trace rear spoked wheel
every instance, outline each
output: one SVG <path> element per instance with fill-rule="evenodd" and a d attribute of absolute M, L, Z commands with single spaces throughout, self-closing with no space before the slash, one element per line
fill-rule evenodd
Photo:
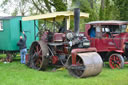
<path fill-rule="evenodd" d="M 48 62 L 47 59 L 45 58 L 45 55 L 46 55 L 46 50 L 47 50 L 47 48 L 45 48 L 45 46 L 44 46 L 45 44 L 43 44 L 42 42 L 38 42 L 37 40 L 36 42 L 33 42 L 33 44 L 32 44 L 30 49 L 31 64 L 33 65 L 31 67 L 38 70 L 42 70 L 45 69 L 46 66 L 47 66 Z M 46 50 L 45 50 L 46 49 Z"/>
<path fill-rule="evenodd" d="M 32 66 L 36 69 L 41 70 L 42 66 L 42 62 L 43 64 L 42 59 L 42 51 L 40 45 L 38 43 L 33 46 L 33 51 L 32 55 L 33 59 L 33 65 L 35 66 Z"/>
<path fill-rule="evenodd" d="M 109 58 L 109 64 L 110 68 L 115 69 L 116 68 L 120 69 L 124 67 L 124 59 L 122 55 L 118 54 L 114 53 L 116 54 L 112 54 Z"/>

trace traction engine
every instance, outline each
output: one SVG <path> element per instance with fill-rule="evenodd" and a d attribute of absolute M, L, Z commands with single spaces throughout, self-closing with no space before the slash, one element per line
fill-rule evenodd
<path fill-rule="evenodd" d="M 39 41 L 34 41 L 31 46 L 29 54 L 29 57 L 27 63 L 28 66 L 34 69 L 41 70 L 45 70 L 49 64 L 50 65 L 65 66 L 70 74 L 75 77 L 87 77 L 97 75 L 101 72 L 102 68 L 103 62 L 100 56 L 96 51 L 96 48 L 90 47 L 90 42 L 84 35 L 84 34 L 79 33 L 79 23 L 80 11 L 79 9 L 75 9 L 74 12 L 74 21 L 75 19 L 74 26 L 74 32 L 65 30 L 66 31 L 59 33 L 61 32 L 54 33 L 56 32 L 52 32 L 49 30 L 45 30 L 45 31 L 42 36 L 42 39 Z"/>

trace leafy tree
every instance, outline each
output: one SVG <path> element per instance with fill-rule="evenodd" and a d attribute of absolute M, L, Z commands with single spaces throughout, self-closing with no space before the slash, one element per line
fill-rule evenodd
<path fill-rule="evenodd" d="M 99 15 L 98 7 L 98 3 L 97 5 L 96 1 L 92 0 L 78 0 L 80 1 L 76 0 L 73 0 L 73 5 L 72 5 L 75 9 L 75 7 L 79 7 L 82 12 L 89 13 L 90 15 L 88 20 L 86 21 L 91 21 L 98 20 L 99 16 L 98 13 Z"/>
<path fill-rule="evenodd" d="M 128 20 L 128 0 L 113 0 L 115 5 L 117 8 L 119 12 L 120 17 L 118 18 L 121 20 Z"/>
<path fill-rule="evenodd" d="M 73 8 L 79 7 L 81 10 L 82 11 L 90 14 L 90 18 L 85 21 L 102 20 L 108 20 L 112 19 L 116 20 L 128 20 L 128 5 L 127 0 L 72 0 L 72 5 L 72 9 Z M 49 12 L 58 11 L 66 11 L 68 6 L 68 2 L 71 1 L 71 0 L 3 0 L 1 6 L 4 12 L 8 13 L 12 12 L 10 13 L 15 16 L 19 14 L 20 15 L 24 16 L 25 15 L 30 15 L 41 14 Z"/>
<path fill-rule="evenodd" d="M 117 5 L 117 4 L 114 3 L 117 2 L 119 3 L 118 0 L 78 0 L 80 1 L 76 0 L 73 0 L 73 5 L 74 7 L 78 7 L 82 10 L 81 11 L 89 13 L 90 15 L 89 19 L 85 20 L 87 21 L 102 20 L 117 20 L 115 19 L 119 20 L 121 16 L 119 15 L 121 15 L 119 11 L 119 8 L 117 7 L 122 7 L 120 8 L 124 10 L 123 11 L 127 9 L 128 9 L 126 5 L 125 5 L 126 7 L 125 8 Z M 126 4 L 126 2 L 122 0 L 119 0 L 122 2 Z M 128 16 L 125 14 L 126 15 L 122 17 L 124 17 Z"/>
<path fill-rule="evenodd" d="M 118 10 L 115 5 L 113 1 L 109 0 L 101 0 L 100 13 L 99 14 L 100 20 L 116 20 L 119 16 L 119 14 Z"/>
<path fill-rule="evenodd" d="M 23 16 L 25 15 L 29 15 L 42 14 L 47 12 L 60 11 L 66 11 L 67 9 L 67 0 L 3 0 L 2 4 L 1 5 L 4 12 L 9 13 L 9 10 L 12 10 L 13 11 L 12 14 L 12 15 L 16 15 L 18 14 Z M 11 9 L 13 8 L 13 10 Z"/>
<path fill-rule="evenodd" d="M 66 11 L 67 9 L 67 5 L 66 1 L 62 0 L 32 0 L 34 6 L 35 6 L 42 14 L 44 9 L 46 12 L 59 11 Z M 42 5 L 42 3 L 43 3 L 43 4 Z M 54 10 L 53 11 L 53 9 L 54 9 Z"/>

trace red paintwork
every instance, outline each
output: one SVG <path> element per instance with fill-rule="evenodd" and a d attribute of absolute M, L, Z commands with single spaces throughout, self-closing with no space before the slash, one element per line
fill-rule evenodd
<path fill-rule="evenodd" d="M 49 32 L 45 31 L 42 36 L 41 39 L 42 41 L 47 42 L 47 38 L 46 40 L 48 33 Z"/>
<path fill-rule="evenodd" d="M 128 62 L 125 62 L 125 64 L 128 64 Z"/>
<path fill-rule="evenodd" d="M 115 55 L 112 55 L 111 57 L 110 55 L 109 64 L 112 69 L 119 68 L 120 70 L 121 61 L 119 57 Z M 114 63 L 115 62 L 117 63 Z"/>
<path fill-rule="evenodd" d="M 91 47 L 96 47 L 97 51 L 100 52 L 105 52 L 106 51 L 107 52 L 114 51 L 123 53 L 124 52 L 123 49 L 124 42 L 128 41 L 128 33 L 113 34 L 114 38 L 105 37 L 97 38 L 90 38 L 90 37 L 88 32 L 91 26 L 91 24 L 86 24 L 86 28 L 85 35 L 90 41 L 91 43 Z"/>
<path fill-rule="evenodd" d="M 65 34 L 63 33 L 54 33 L 53 40 L 53 42 L 62 42 L 64 40 Z M 46 40 L 48 34 L 47 30 L 46 32 L 44 32 L 41 39 L 46 42 L 47 42 L 47 38 Z"/>
<path fill-rule="evenodd" d="M 26 54 L 25 58 L 26 62 L 25 62 L 26 64 L 29 60 L 28 57 L 29 59 L 29 54 Z"/>
<path fill-rule="evenodd" d="M 103 37 L 108 38 L 109 38 L 109 34 L 105 33 L 103 36 Z"/>
<path fill-rule="evenodd" d="M 65 34 L 63 33 L 55 33 L 53 39 L 54 37 L 53 41 L 56 42 L 62 42 L 63 41 L 63 37 L 65 37 Z"/>
<path fill-rule="evenodd" d="M 69 46 L 67 44 L 65 44 L 62 47 L 60 47 L 61 49 L 57 49 L 57 47 L 55 46 L 54 49 L 56 53 L 59 53 L 59 54 L 66 54 L 67 55 L 68 54 L 69 55 L 71 53 L 72 56 L 72 64 L 76 64 L 76 55 L 77 55 L 77 53 L 80 53 L 80 52 L 92 52 L 92 51 L 96 51 L 96 48 L 86 48 L 84 49 L 84 48 L 81 48 L 81 49 L 79 48 L 78 49 L 74 49 L 70 53 L 68 49 Z M 54 35 L 53 35 L 53 39 L 52 39 L 53 41 L 52 42 L 54 42 L 54 43 L 57 42 L 57 43 L 60 43 L 65 41 L 65 33 L 54 33 Z M 52 56 L 52 63 L 55 64 L 59 61 L 58 56 Z M 46 39 L 48 34 L 48 32 L 45 32 L 43 35 L 42 38 L 43 41 L 45 41 L 47 43 L 47 39 Z M 81 32 L 81 34 L 84 34 L 84 32 Z M 63 50 L 62 50 L 63 49 Z"/>
<path fill-rule="evenodd" d="M 96 48 L 84 48 L 86 49 L 82 48 L 77 48 L 79 49 L 74 49 L 71 51 L 72 59 L 72 64 L 75 65 L 76 65 L 76 59 L 77 53 L 86 52 L 94 52 L 92 51 L 96 52 Z"/>
<path fill-rule="evenodd" d="M 89 32 L 90 28 L 91 30 L 91 25 L 99 26 L 104 25 L 119 25 L 117 26 L 121 25 L 126 24 L 128 25 L 128 22 L 118 21 L 95 21 L 97 22 L 93 21 L 95 22 L 91 22 L 85 25 L 85 36 L 90 40 L 91 46 L 91 47 L 95 47 L 99 53 L 102 52 L 117 52 L 121 54 L 121 55 L 124 54 L 124 45 L 125 47 L 124 43 L 127 42 L 128 42 L 128 33 L 124 32 L 126 33 L 114 34 L 111 35 L 115 38 L 109 38 L 109 36 L 105 34 L 102 34 L 102 32 L 96 32 L 96 35 L 99 34 L 102 36 L 100 38 L 94 37 L 96 38 L 91 38 Z M 110 63 L 111 61 L 109 63 L 112 69 L 116 67 L 113 67 L 112 63 Z M 120 66 L 116 66 L 118 69 L 119 67 Z M 126 63 L 124 64 L 128 64 L 128 62 Z"/>
<path fill-rule="evenodd" d="M 52 63 L 55 64 L 56 64 L 59 59 L 58 60 L 58 56 L 52 56 Z"/>

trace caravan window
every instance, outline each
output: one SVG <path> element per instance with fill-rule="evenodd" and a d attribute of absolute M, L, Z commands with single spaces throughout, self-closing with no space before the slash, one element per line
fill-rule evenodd
<path fill-rule="evenodd" d="M 0 21 L 0 30 L 3 30 L 3 21 Z"/>

